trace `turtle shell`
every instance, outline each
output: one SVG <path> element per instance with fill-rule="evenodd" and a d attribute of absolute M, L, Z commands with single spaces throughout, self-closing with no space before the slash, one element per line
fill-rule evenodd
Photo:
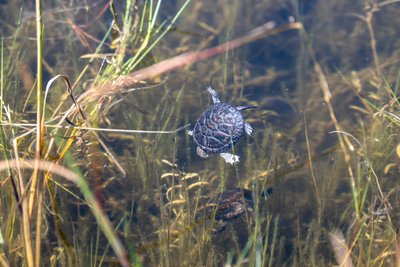
<path fill-rule="evenodd" d="M 212 105 L 200 116 L 195 125 L 193 132 L 194 139 L 197 145 L 203 150 L 208 153 L 221 153 L 228 150 L 236 143 L 237 143 L 241 135 L 245 132 L 244 125 L 244 120 L 240 111 L 231 105 L 224 103 L 217 103 Z"/>
<path fill-rule="evenodd" d="M 254 209 L 254 203 L 251 190 L 239 188 L 234 188 L 236 189 L 228 190 L 222 193 L 218 202 L 217 203 L 217 208 L 215 216 L 215 220 L 229 221 L 240 217 L 248 212 L 251 213 Z"/>

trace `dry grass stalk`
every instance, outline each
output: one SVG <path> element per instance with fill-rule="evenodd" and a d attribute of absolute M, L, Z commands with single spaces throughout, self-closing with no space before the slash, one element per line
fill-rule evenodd
<path fill-rule="evenodd" d="M 395 243 L 395 248 L 396 262 L 396 266 L 399 267 L 400 267 L 400 245 L 397 239 Z"/>
<path fill-rule="evenodd" d="M 329 240 L 335 255 L 336 260 L 341 267 L 352 267 L 353 263 L 351 257 L 350 258 L 351 252 L 348 247 L 342 231 L 336 228 L 333 232 L 329 233 Z"/>
<path fill-rule="evenodd" d="M 120 93 L 138 83 L 172 71 L 184 67 L 188 66 L 194 63 L 242 46 L 265 37 L 275 35 L 288 30 L 297 29 L 302 29 L 303 25 L 298 22 L 291 23 L 275 28 L 274 27 L 273 23 L 269 22 L 253 30 L 244 36 L 220 45 L 200 51 L 192 52 L 188 52 L 177 56 L 152 65 L 143 69 L 134 72 L 127 76 L 122 76 L 115 80 L 99 86 L 95 86 L 79 97 L 79 100 L 86 102 L 95 102 L 100 97 Z"/>

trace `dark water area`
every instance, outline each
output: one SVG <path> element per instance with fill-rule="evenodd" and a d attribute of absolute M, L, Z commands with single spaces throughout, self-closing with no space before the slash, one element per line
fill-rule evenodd
<path fill-rule="evenodd" d="M 108 95 L 84 107 L 85 112 L 93 117 L 92 124 L 99 128 L 162 131 L 170 131 L 189 124 L 187 128 L 175 133 L 141 133 L 101 132 L 96 136 L 89 131 L 80 132 L 71 149 L 71 159 L 61 161 L 66 167 L 77 166 L 88 181 L 114 226 L 118 225 L 117 234 L 131 253 L 145 266 L 217 266 L 235 264 L 242 266 L 328 266 L 341 264 L 329 234 L 340 228 L 352 249 L 354 266 L 394 266 L 398 225 L 397 220 L 399 187 L 395 180 L 399 171 L 396 150 L 398 142 L 397 125 L 378 112 L 385 106 L 386 110 L 398 115 L 396 103 L 387 92 L 389 87 L 397 97 L 400 64 L 399 43 L 400 3 L 360 1 L 224 1 L 191 1 L 171 30 L 138 65 L 136 70 L 186 52 L 200 51 L 240 37 L 271 20 L 277 27 L 300 21 L 305 29 L 284 31 L 134 85 L 137 90 Z M 126 3 L 116 2 L 112 13 L 107 3 L 97 1 L 75 2 L 43 1 L 45 82 L 58 74 L 64 74 L 77 83 L 74 92 L 78 96 L 106 77 L 116 73 L 106 73 L 106 66 L 116 64 L 119 48 L 117 37 L 123 37 L 109 25 L 114 21 L 122 29 Z M 35 79 L 36 64 L 34 20 L 34 5 L 28 1 L 0 1 L 1 29 L 6 51 L 16 58 L 15 75 L 5 83 L 16 89 L 5 92 L 4 99 L 11 103 L 21 122 L 34 118 L 35 104 L 33 97 L 28 98 Z M 234 154 L 240 156 L 240 163 L 229 165 L 216 153 L 205 159 L 198 155 L 193 137 L 189 135 L 199 117 L 212 103 L 212 98 L 206 90 L 209 85 L 219 93 L 222 102 L 235 106 L 252 105 L 258 108 L 241 111 L 245 120 L 254 129 L 251 136 L 244 134 L 234 146 Z M 81 199 L 70 194 L 64 187 L 79 195 L 79 190 L 64 181 L 57 190 L 57 201 L 62 209 L 57 216 L 64 218 L 63 228 L 72 249 L 85 248 L 79 262 L 87 263 L 93 248 L 90 244 L 99 230 L 89 209 Z M 224 222 L 224 228 L 205 211 L 211 206 L 220 210 L 224 191 L 239 188 L 248 189 L 245 201 L 253 208 L 243 208 L 239 193 L 231 208 L 241 215 Z M 184 1 L 163 2 L 155 24 L 164 30 Z M 59 115 L 72 104 L 59 101 L 68 96 L 60 86 L 49 94 L 48 115 L 60 106 Z M 60 241 L 60 232 L 53 216 L 46 214 L 52 229 L 48 231 L 47 248 Z M 124 63 L 134 56 L 145 38 L 145 34 L 126 45 Z M 106 249 L 107 240 L 101 236 L 99 253 L 103 253 L 112 265 L 113 252 Z M 381 218 L 373 213 L 390 205 L 391 209 Z M 132 12 L 143 12 L 144 1 L 138 1 Z M 259 193 L 271 186 L 274 192 L 266 198 Z M 16 34 L 19 9 L 23 18 Z M 99 58 L 81 57 L 95 54 L 107 55 Z M 139 20 L 131 30 L 140 30 Z M 374 240 L 372 233 L 383 242 Z"/>

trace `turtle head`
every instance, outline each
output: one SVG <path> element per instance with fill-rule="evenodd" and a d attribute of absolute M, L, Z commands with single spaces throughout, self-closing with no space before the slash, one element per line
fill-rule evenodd
<path fill-rule="evenodd" d="M 211 87 L 210 85 L 207 89 L 207 91 L 211 94 L 213 103 L 215 104 L 216 103 L 220 103 L 220 99 L 219 95 L 215 90 L 211 88 Z"/>

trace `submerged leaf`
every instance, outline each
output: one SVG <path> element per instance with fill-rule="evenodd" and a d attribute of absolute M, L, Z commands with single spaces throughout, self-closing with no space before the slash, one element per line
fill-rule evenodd
<path fill-rule="evenodd" d="M 169 177 L 177 177 L 181 176 L 177 173 L 166 173 L 161 175 L 161 179 L 163 179 Z"/>
<path fill-rule="evenodd" d="M 197 182 L 188 186 L 187 189 L 188 190 L 189 190 L 199 187 L 201 188 L 202 187 L 209 185 L 209 183 L 205 181 L 201 181 Z"/>
<path fill-rule="evenodd" d="M 400 144 L 396 146 L 396 153 L 399 158 L 400 158 Z"/>
<path fill-rule="evenodd" d="M 199 174 L 197 173 L 187 173 L 187 175 L 186 173 L 182 179 L 182 181 L 184 181 L 192 178 L 199 177 Z"/>

